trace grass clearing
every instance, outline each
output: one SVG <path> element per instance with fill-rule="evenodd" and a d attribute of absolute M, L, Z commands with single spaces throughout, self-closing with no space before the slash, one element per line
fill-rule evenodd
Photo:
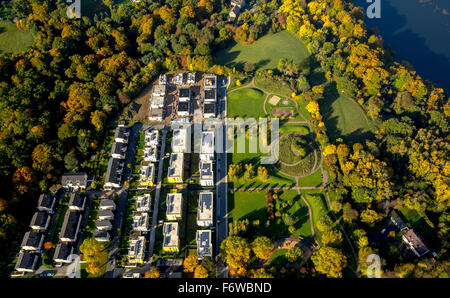
<path fill-rule="evenodd" d="M 301 190 L 302 194 L 306 200 L 307 200 L 311 207 L 313 216 L 313 223 L 315 228 L 317 228 L 316 224 L 320 219 L 322 216 L 327 215 L 329 211 L 327 207 L 325 196 L 323 192 L 316 190 Z"/>
<path fill-rule="evenodd" d="M 34 43 L 34 38 L 35 38 L 33 34 L 24 30 L 19 30 L 14 23 L 10 21 L 0 20 L 0 54 L 5 53 L 20 52 L 26 50 L 31 47 Z"/>
<path fill-rule="evenodd" d="M 308 58 L 309 54 L 304 44 L 298 37 L 287 31 L 283 31 L 273 34 L 268 34 L 262 37 L 250 45 L 246 45 L 234 42 L 229 46 L 216 52 L 213 63 L 235 68 L 242 71 L 245 62 L 255 63 L 256 70 L 269 69 L 275 69 L 280 59 L 283 58 L 292 59 L 295 63 L 299 63 Z"/>
<path fill-rule="evenodd" d="M 288 97 L 292 96 L 291 95 L 294 91 L 289 85 L 287 82 L 278 80 L 274 80 L 257 76 L 256 76 L 254 80 L 255 86 L 264 90 L 267 92 L 273 93 L 281 95 Z"/>
<path fill-rule="evenodd" d="M 257 118 L 266 116 L 265 115 L 263 108 L 265 97 L 264 93 L 262 91 L 252 88 L 244 88 L 232 92 L 227 95 L 227 116 L 231 118 L 238 117 Z"/>

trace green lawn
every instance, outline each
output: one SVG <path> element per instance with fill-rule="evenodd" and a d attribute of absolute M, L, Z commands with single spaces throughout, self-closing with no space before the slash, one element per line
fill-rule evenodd
<path fill-rule="evenodd" d="M 305 124 L 299 124 L 293 123 L 295 124 L 289 123 L 281 123 L 280 121 L 279 134 L 280 136 L 287 133 L 296 132 L 305 135 L 310 133 L 309 127 Z"/>
<path fill-rule="evenodd" d="M 244 88 L 232 92 L 227 95 L 227 115 L 229 118 L 240 117 L 244 117 L 248 118 L 252 117 L 256 119 L 260 117 L 264 117 L 265 115 L 263 108 L 265 97 L 264 93 L 259 90 L 252 88 Z"/>
<path fill-rule="evenodd" d="M 289 85 L 288 83 L 282 80 L 278 80 L 270 79 L 258 76 L 256 76 L 254 80 L 255 86 L 262 89 L 267 92 L 273 93 L 284 96 L 288 97 L 292 97 L 291 96 L 294 91 Z"/>
<path fill-rule="evenodd" d="M 325 89 L 324 98 L 319 101 L 321 114 L 323 115 L 324 120 L 327 130 L 328 135 L 331 141 L 341 137 L 346 141 L 357 141 L 368 138 L 372 134 L 371 131 L 373 125 L 357 104 L 346 95 L 338 93 L 333 84 L 328 84 Z"/>
<path fill-rule="evenodd" d="M 287 31 L 282 31 L 274 34 L 268 34 L 262 37 L 250 45 L 246 45 L 235 42 L 228 47 L 218 51 L 214 56 L 214 63 L 231 67 L 235 67 L 239 70 L 243 70 L 243 66 L 245 62 L 250 62 L 255 64 L 257 70 L 266 69 L 274 69 L 277 67 L 278 61 L 282 58 L 292 59 L 295 63 L 300 63 L 309 56 L 309 54 L 305 46 L 301 40 L 294 35 Z"/>
<path fill-rule="evenodd" d="M 304 177 L 300 178 L 299 181 L 299 186 L 321 186 L 322 182 L 322 175 L 320 169 L 319 169 L 311 175 Z"/>
<path fill-rule="evenodd" d="M 228 206 L 229 212 L 228 217 L 228 221 L 232 222 L 243 219 L 256 220 L 254 219 L 266 218 L 265 199 L 265 191 L 255 191 L 253 192 L 235 192 L 229 196 L 228 201 Z"/>
<path fill-rule="evenodd" d="M 3 19 L 0 23 L 0 54 L 5 53 L 20 52 L 29 48 L 34 44 L 34 35 L 26 31 L 17 29 L 16 25 L 12 22 L 8 21 L 3 21 Z"/>
<path fill-rule="evenodd" d="M 325 200 L 326 200 L 324 193 L 320 191 L 316 190 L 301 190 L 302 194 L 306 200 L 307 200 L 311 207 L 313 215 L 313 222 L 315 229 L 316 227 L 317 221 L 323 216 L 328 214 L 328 208 Z"/>

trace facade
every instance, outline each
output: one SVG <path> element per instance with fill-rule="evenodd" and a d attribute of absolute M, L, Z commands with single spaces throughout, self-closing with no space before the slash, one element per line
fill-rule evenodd
<path fill-rule="evenodd" d="M 127 143 L 115 142 L 114 142 L 112 146 L 111 152 L 111 156 L 112 158 L 121 159 L 125 159 L 127 154 Z"/>
<path fill-rule="evenodd" d="M 213 224 L 213 193 L 210 191 L 205 192 L 205 191 L 199 193 L 198 205 L 197 216 L 197 225 L 200 226 L 212 226 Z"/>
<path fill-rule="evenodd" d="M 209 161 L 200 160 L 200 184 L 203 186 L 214 186 L 213 163 L 213 162 L 209 160 Z"/>
<path fill-rule="evenodd" d="M 116 205 L 113 200 L 109 199 L 102 199 L 100 202 L 99 210 L 110 210 L 114 211 L 116 209 Z"/>
<path fill-rule="evenodd" d="M 135 212 L 133 216 L 133 231 L 149 231 L 150 229 L 149 218 L 149 214 L 146 212 Z"/>
<path fill-rule="evenodd" d="M 136 211 L 139 212 L 150 212 L 151 210 L 151 195 L 149 194 L 142 194 L 144 195 L 140 195 L 136 196 Z"/>
<path fill-rule="evenodd" d="M 70 244 L 58 244 L 56 247 L 53 259 L 56 263 L 71 263 L 72 261 L 71 255 L 73 254 L 73 246 Z"/>
<path fill-rule="evenodd" d="M 54 213 L 54 208 L 56 199 L 55 198 L 55 197 L 48 194 L 41 194 L 38 201 L 37 209 L 40 211 L 42 211 L 50 213 Z"/>
<path fill-rule="evenodd" d="M 172 221 L 180 220 L 182 216 L 183 197 L 181 193 L 169 193 L 168 195 L 167 193 L 166 206 L 167 206 L 166 210 L 166 214 L 167 220 Z"/>
<path fill-rule="evenodd" d="M 150 129 L 145 131 L 145 146 L 152 147 L 157 147 L 159 144 L 159 130 L 155 129 Z"/>
<path fill-rule="evenodd" d="M 214 103 L 205 103 L 203 106 L 203 114 L 204 118 L 212 118 L 216 117 L 216 104 Z"/>
<path fill-rule="evenodd" d="M 178 222 L 165 222 L 163 226 L 163 251 L 166 252 L 179 252 L 179 226 Z"/>
<path fill-rule="evenodd" d="M 25 233 L 23 240 L 21 244 L 21 249 L 27 251 L 41 252 L 42 248 L 43 248 L 44 238 L 44 234 L 37 232 L 29 231 Z"/>
<path fill-rule="evenodd" d="M 130 237 L 129 244 L 128 255 L 127 257 L 128 263 L 133 264 L 142 264 L 144 261 L 145 250 L 145 246 L 146 242 L 145 237 L 141 236 L 137 236 L 133 237 Z"/>
<path fill-rule="evenodd" d="M 82 217 L 82 216 L 80 212 L 73 212 L 67 211 L 65 215 L 62 228 L 60 234 L 60 240 L 64 242 L 75 242 L 77 239 L 78 233 L 80 228 Z"/>
<path fill-rule="evenodd" d="M 139 184 L 138 188 L 143 189 L 154 186 L 155 176 L 155 165 L 152 163 L 142 163 L 140 169 Z"/>
<path fill-rule="evenodd" d="M 197 250 L 197 255 L 199 260 L 203 259 L 205 257 L 212 257 L 212 246 L 211 237 L 212 231 L 210 230 L 197 230 L 196 234 Z"/>
<path fill-rule="evenodd" d="M 200 160 L 206 160 L 204 161 L 214 160 L 214 131 L 203 131 L 202 134 L 201 149 L 200 156 Z"/>
<path fill-rule="evenodd" d="M 85 210 L 86 202 L 86 196 L 79 193 L 79 192 L 75 192 L 71 194 L 68 205 L 69 210 L 74 211 L 83 211 Z"/>
<path fill-rule="evenodd" d="M 170 157 L 170 165 L 168 171 L 168 182 L 171 183 L 183 183 L 184 165 L 184 157 L 183 153 L 172 153 Z"/>
<path fill-rule="evenodd" d="M 403 241 L 407 244 L 417 257 L 420 257 L 424 255 L 429 252 L 429 249 L 424 241 L 420 235 L 412 229 L 407 229 L 404 233 L 402 237 Z"/>
<path fill-rule="evenodd" d="M 130 135 L 129 129 L 124 125 L 126 124 L 120 123 L 116 128 L 115 134 L 114 139 L 115 137 L 115 142 L 128 144 L 129 133 Z"/>
<path fill-rule="evenodd" d="M 39 255 L 35 253 L 31 252 L 21 252 L 19 255 L 18 260 L 14 269 L 20 272 L 29 272 L 31 273 L 35 271 L 37 266 L 38 258 Z"/>
<path fill-rule="evenodd" d="M 47 212 L 41 211 L 37 211 L 39 212 L 35 212 L 33 216 L 29 227 L 35 231 L 45 232 L 48 229 L 51 218 Z"/>
<path fill-rule="evenodd" d="M 86 190 L 87 184 L 87 174 L 83 172 L 79 173 L 66 173 L 62 175 L 61 182 L 62 187 L 65 188 L 72 190 L 78 190 L 82 191 Z"/>
<path fill-rule="evenodd" d="M 112 158 L 112 156 L 109 160 L 105 179 L 104 188 L 105 190 L 109 190 L 115 188 L 120 188 L 122 185 L 122 176 L 124 168 L 125 161 L 124 159 L 120 159 Z"/>
<path fill-rule="evenodd" d="M 188 133 L 187 128 L 181 128 L 179 129 L 174 129 L 173 132 L 173 137 L 171 145 L 172 145 L 172 152 L 177 153 L 184 153 L 188 151 L 188 147 L 190 143 L 188 139 Z"/>

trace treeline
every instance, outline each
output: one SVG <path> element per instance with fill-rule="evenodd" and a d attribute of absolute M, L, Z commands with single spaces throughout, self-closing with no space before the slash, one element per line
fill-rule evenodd
<path fill-rule="evenodd" d="M 284 0 L 280 10 L 286 16 L 286 28 L 303 40 L 317 62 L 327 81 L 334 84 L 339 92 L 348 94 L 363 108 L 369 117 L 379 123 L 374 138 L 363 143 L 344 144 L 341 138 L 330 143 L 318 107 L 319 103 L 310 97 L 309 109 L 312 113 L 331 179 L 331 186 L 338 194 L 338 201 L 333 203 L 335 212 L 343 212 L 343 217 L 350 231 L 369 230 L 386 216 L 390 207 L 399 208 L 404 207 L 418 212 L 436 232 L 433 239 L 427 239 L 439 253 L 438 259 L 443 261 L 426 269 L 422 266 L 413 265 L 407 276 L 436 276 L 448 270 L 449 206 L 450 195 L 448 154 L 449 150 L 448 123 L 450 112 L 447 94 L 429 81 L 425 81 L 414 71 L 394 61 L 392 54 L 383 47 L 381 37 L 365 28 L 363 8 L 353 6 L 352 1 L 330 0 L 307 1 L 303 0 Z M 406 264 L 386 264 L 386 275 L 406 276 L 398 269 Z M 367 255 L 367 251 L 360 250 L 360 254 Z"/>

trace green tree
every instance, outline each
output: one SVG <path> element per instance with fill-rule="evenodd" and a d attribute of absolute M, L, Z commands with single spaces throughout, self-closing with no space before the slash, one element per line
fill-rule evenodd
<path fill-rule="evenodd" d="M 293 263 L 300 259 L 302 255 L 302 251 L 299 247 L 295 246 L 294 246 L 287 251 L 285 256 L 288 261 L 288 262 Z"/>
<path fill-rule="evenodd" d="M 274 248 L 272 242 L 269 238 L 264 236 L 260 236 L 255 239 L 252 244 L 252 249 L 254 253 L 259 259 L 266 260 L 270 259 L 271 256 Z"/>
<path fill-rule="evenodd" d="M 221 245 L 221 253 L 223 257 L 230 266 L 236 268 L 245 267 L 250 259 L 251 253 L 251 247 L 246 239 L 238 236 L 229 236 L 224 239 Z"/>
<path fill-rule="evenodd" d="M 318 250 L 314 252 L 311 258 L 315 265 L 318 272 L 325 274 L 327 277 L 338 278 L 342 278 L 342 271 L 347 265 L 347 260 L 346 256 L 342 252 L 342 251 L 336 248 L 324 246 Z"/>

